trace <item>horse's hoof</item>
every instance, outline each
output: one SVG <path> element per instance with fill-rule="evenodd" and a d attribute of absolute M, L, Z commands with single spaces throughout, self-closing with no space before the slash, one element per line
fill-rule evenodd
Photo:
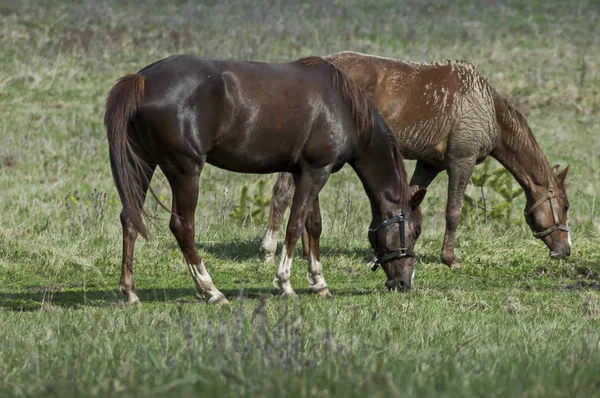
<path fill-rule="evenodd" d="M 281 288 L 281 284 L 278 278 L 276 277 L 275 277 L 272 282 L 273 287 L 279 289 Z"/>
<path fill-rule="evenodd" d="M 297 294 L 293 291 L 289 292 L 284 292 L 279 296 L 283 299 L 297 298 Z"/>
<path fill-rule="evenodd" d="M 333 298 L 333 296 L 329 289 L 328 288 L 324 288 L 317 292 L 316 292 L 318 296 L 322 298 L 327 299 Z"/>
<path fill-rule="evenodd" d="M 274 263 L 275 257 L 274 253 L 271 253 L 261 249 L 259 254 L 259 258 L 265 263 L 270 264 L 270 263 Z"/>
<path fill-rule="evenodd" d="M 451 269 L 456 269 L 460 268 L 460 264 L 456 261 L 456 259 L 455 255 L 451 252 L 447 252 L 445 255 L 443 251 L 442 252 L 441 256 L 440 254 L 440 259 L 442 263 L 446 265 Z"/>
<path fill-rule="evenodd" d="M 227 298 L 223 295 L 219 296 L 211 297 L 208 301 L 209 304 L 221 305 L 225 305 L 229 304 L 229 302 Z"/>
<path fill-rule="evenodd" d="M 310 290 L 315 293 L 319 296 L 323 298 L 329 298 L 333 297 L 333 296 L 325 283 L 317 283 L 317 284 L 309 286 L 309 290 Z"/>
<path fill-rule="evenodd" d="M 137 298 L 127 300 L 125 301 L 125 305 L 129 307 L 142 307 L 143 305 L 139 299 L 139 298 L 135 297 Z"/>

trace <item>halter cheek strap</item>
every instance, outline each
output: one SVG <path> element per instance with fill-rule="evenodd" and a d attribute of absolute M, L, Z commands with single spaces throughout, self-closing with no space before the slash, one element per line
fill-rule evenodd
<path fill-rule="evenodd" d="M 570 230 L 568 226 L 559 223 L 559 219 L 556 213 L 556 211 L 552 203 L 553 198 L 556 200 L 553 189 L 550 185 L 545 194 L 536 201 L 530 208 L 524 212 L 526 218 L 530 218 L 533 211 L 548 199 L 552 213 L 554 225 L 551 227 L 544 230 L 538 232 L 534 231 L 533 234 L 535 237 L 540 239 L 550 234 L 555 231 L 560 230 L 568 232 Z"/>
<path fill-rule="evenodd" d="M 387 253 L 380 257 L 375 257 L 373 261 L 373 265 L 371 268 L 374 272 L 380 265 L 397 257 L 401 258 L 406 257 L 414 257 L 414 252 L 411 250 L 406 248 L 406 233 L 405 226 L 406 218 L 402 211 L 400 214 L 389 219 L 384 220 L 380 225 L 375 228 L 369 228 L 369 233 L 372 233 L 374 237 L 373 245 L 376 249 L 378 246 L 377 236 L 376 232 L 381 228 L 395 223 L 399 224 L 401 247 L 397 250 Z"/>

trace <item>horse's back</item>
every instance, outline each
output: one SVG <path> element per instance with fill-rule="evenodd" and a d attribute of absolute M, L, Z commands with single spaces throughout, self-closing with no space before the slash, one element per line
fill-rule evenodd
<path fill-rule="evenodd" d="M 228 122 L 218 131 L 218 141 L 209 157 L 209 161 L 222 167 L 238 163 L 253 164 L 252 172 L 266 172 L 282 167 L 293 171 L 303 163 L 310 163 L 317 168 L 344 156 L 341 152 L 355 129 L 350 107 L 346 104 L 340 90 L 332 90 L 331 67 L 326 63 L 308 66 L 296 61 L 288 63 L 231 63 L 222 70 L 223 83 L 232 109 Z M 255 163 L 255 153 L 261 153 L 260 165 Z"/>
<path fill-rule="evenodd" d="M 449 146 L 459 147 L 468 140 L 481 153 L 491 150 L 498 134 L 495 122 L 495 110 L 493 104 L 492 88 L 472 64 L 465 61 L 447 61 L 428 63 L 411 62 L 351 52 L 343 52 L 325 56 L 328 60 L 351 76 L 372 100 L 391 129 L 402 152 L 408 159 L 428 159 L 435 163 L 442 165 Z"/>
<path fill-rule="evenodd" d="M 331 67 L 326 63 L 307 66 L 298 61 L 277 64 L 206 59 L 192 56 L 173 56 L 148 66 L 138 73 L 145 75 L 146 91 L 143 103 L 140 107 L 138 121 L 143 131 L 152 136 L 147 144 L 149 151 L 162 152 L 167 148 L 198 161 L 205 155 L 207 162 L 229 170 L 257 173 L 296 169 L 303 162 L 327 163 L 343 156 L 336 141 L 346 144 L 352 120 L 351 113 L 338 89 L 332 90 Z M 330 112 L 336 113 L 338 117 L 332 118 Z"/>

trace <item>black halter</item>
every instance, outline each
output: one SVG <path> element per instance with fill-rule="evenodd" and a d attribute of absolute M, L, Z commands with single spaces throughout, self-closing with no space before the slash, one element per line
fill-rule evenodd
<path fill-rule="evenodd" d="M 401 246 L 398 250 L 387 253 L 380 257 L 375 256 L 371 269 L 375 272 L 379 265 L 398 257 L 402 258 L 405 257 L 414 257 L 414 252 L 411 250 L 406 248 L 406 239 L 405 226 L 406 218 L 403 212 L 393 217 L 383 221 L 380 225 L 374 228 L 369 228 L 369 240 L 373 235 L 372 245 L 377 250 L 378 246 L 377 236 L 376 232 L 381 228 L 395 223 L 399 224 Z"/>
<path fill-rule="evenodd" d="M 547 190 L 546 194 L 541 197 L 532 205 L 530 209 L 525 211 L 525 217 L 529 219 L 531 217 L 531 213 L 538 207 L 547 200 L 548 200 L 552 212 L 554 225 L 553 226 L 542 231 L 536 232 L 534 230 L 533 234 L 535 237 L 540 239 L 548 235 L 557 230 L 560 230 L 568 232 L 569 230 L 568 226 L 559 223 L 559 219 L 554 208 L 552 204 L 552 200 L 554 197 L 554 191 L 551 185 Z"/>

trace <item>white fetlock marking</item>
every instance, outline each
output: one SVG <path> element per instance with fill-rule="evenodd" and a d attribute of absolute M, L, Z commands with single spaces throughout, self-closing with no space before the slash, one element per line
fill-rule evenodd
<path fill-rule="evenodd" d="M 275 278 L 273 282 L 278 285 L 283 291 L 283 296 L 294 296 L 295 294 L 292 288 L 289 280 L 291 276 L 291 268 L 293 256 L 289 256 L 285 251 L 285 245 L 282 251 L 282 256 L 279 264 L 277 269 Z"/>
<path fill-rule="evenodd" d="M 269 229 L 267 229 L 261 243 L 261 250 L 266 260 L 273 260 L 274 256 L 277 246 L 278 235 L 278 231 L 274 231 Z"/>
<path fill-rule="evenodd" d="M 319 260 L 315 259 L 314 254 L 310 253 L 308 266 L 307 279 L 309 283 L 309 289 L 315 292 L 318 292 L 327 288 L 327 284 L 322 274 L 322 264 Z"/>
<path fill-rule="evenodd" d="M 197 294 L 200 296 L 208 296 L 209 300 L 209 303 L 215 302 L 224 299 L 226 300 L 224 294 L 217 289 L 213 283 L 211 278 L 202 260 L 200 265 L 188 264 L 188 268 L 191 275 L 195 283 L 196 287 Z"/>
<path fill-rule="evenodd" d="M 139 298 L 136 293 L 130 292 L 129 291 L 127 298 L 126 304 L 131 305 L 137 305 L 141 303 Z"/>

